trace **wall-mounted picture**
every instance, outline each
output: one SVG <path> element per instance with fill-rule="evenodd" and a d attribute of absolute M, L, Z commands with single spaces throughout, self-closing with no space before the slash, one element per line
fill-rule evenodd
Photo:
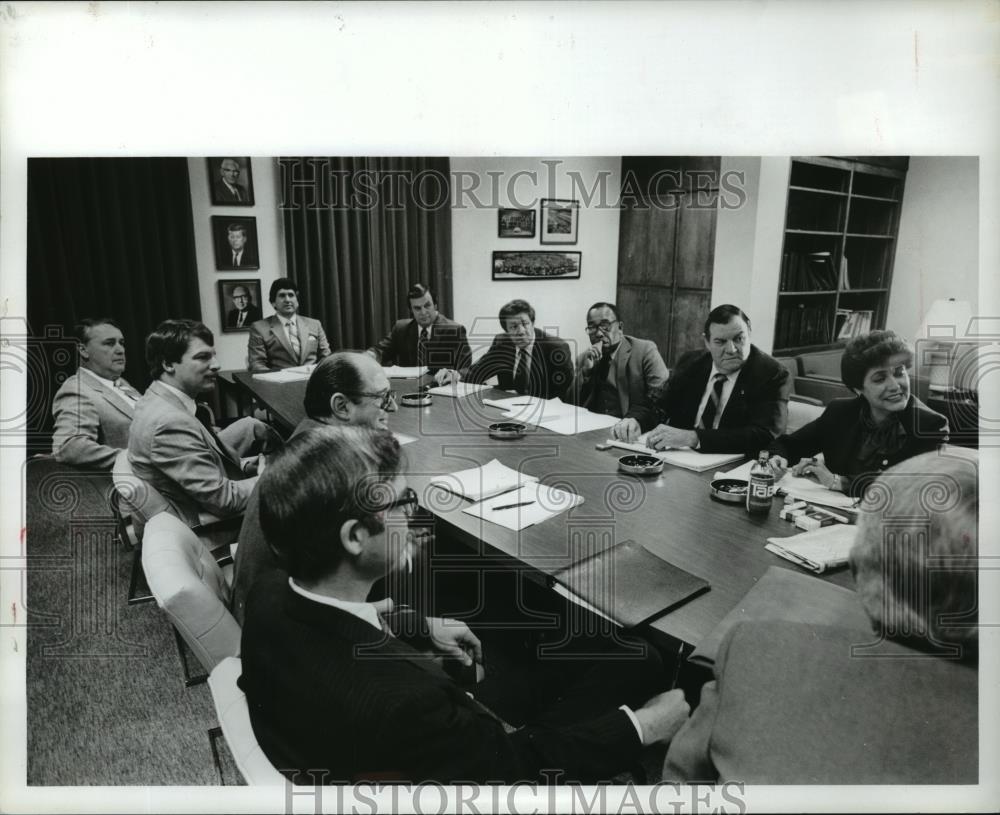
<path fill-rule="evenodd" d="M 576 244 L 578 231 L 579 202 L 574 200 L 542 199 L 541 204 L 541 230 L 540 243 L 545 244 L 564 244 L 569 245 Z"/>
<path fill-rule="evenodd" d="M 579 279 L 581 270 L 581 252 L 527 251 L 493 251 L 492 280 L 556 279 Z"/>
<path fill-rule="evenodd" d="M 536 212 L 532 209 L 500 208 L 498 212 L 498 238 L 534 238 L 536 233 Z"/>
<path fill-rule="evenodd" d="M 251 279 L 218 281 L 218 288 L 220 311 L 220 321 L 224 334 L 248 330 L 252 323 L 262 318 L 260 281 Z"/>
<path fill-rule="evenodd" d="M 222 271 L 259 270 L 259 261 L 256 225 L 256 219 L 252 217 L 211 216 L 213 242 L 215 250 L 216 269 Z"/>
<path fill-rule="evenodd" d="M 254 195 L 250 157 L 211 157 L 207 159 L 211 196 L 211 204 L 216 205 L 239 206 L 250 206 L 254 204 Z"/>

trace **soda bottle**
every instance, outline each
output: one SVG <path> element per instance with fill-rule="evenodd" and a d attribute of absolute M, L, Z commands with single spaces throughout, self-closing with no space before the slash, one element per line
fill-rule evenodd
<path fill-rule="evenodd" d="M 769 453 L 765 450 L 759 452 L 757 460 L 751 467 L 748 486 L 746 507 L 749 514 L 768 514 L 772 504 L 775 486 L 774 474 L 768 462 Z"/>

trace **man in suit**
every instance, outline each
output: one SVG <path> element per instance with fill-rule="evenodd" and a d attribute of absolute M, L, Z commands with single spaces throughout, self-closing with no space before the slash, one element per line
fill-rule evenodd
<path fill-rule="evenodd" d="M 534 327 L 535 311 L 527 301 L 516 299 L 504 304 L 499 313 L 499 320 L 504 333 L 497 334 L 485 355 L 460 377 L 472 382 L 483 382 L 494 376 L 498 378 L 498 387 L 547 399 L 563 395 L 573 375 L 573 363 L 568 344 L 562 340 Z"/>
<path fill-rule="evenodd" d="M 227 328 L 249 328 L 252 323 L 262 319 L 262 313 L 260 307 L 253 302 L 249 291 L 246 286 L 238 285 L 232 289 L 231 297 L 234 308 L 227 311 L 226 324 Z"/>
<path fill-rule="evenodd" d="M 243 224 L 236 221 L 227 225 L 227 237 L 228 250 L 223 249 L 221 253 L 219 269 L 230 271 L 239 271 L 245 269 L 256 269 L 260 266 L 255 247 L 248 242 L 248 234 L 247 227 Z"/>
<path fill-rule="evenodd" d="M 299 315 L 298 285 L 289 278 L 279 278 L 272 283 L 269 294 L 269 300 L 276 313 L 268 318 L 259 320 L 251 325 L 248 340 L 248 371 L 261 372 L 315 363 L 330 354 L 330 347 L 322 325 L 319 320 Z"/>
<path fill-rule="evenodd" d="M 241 173 L 240 165 L 235 158 L 223 158 L 219 166 L 220 177 L 214 181 L 214 202 L 219 203 L 247 203 L 249 199 L 246 189 L 238 183 Z"/>
<path fill-rule="evenodd" d="M 312 372 L 307 384 L 303 405 L 307 414 L 293 431 L 293 438 L 305 432 L 329 426 L 364 426 L 385 430 L 388 425 L 388 414 L 396 409 L 395 398 L 389 381 L 379 364 L 367 354 L 341 351 L 332 354 L 321 361 Z M 235 556 L 233 583 L 233 613 L 239 623 L 243 623 L 246 599 L 250 588 L 261 575 L 280 569 L 264 538 L 259 519 L 259 490 L 255 489 L 250 497 L 238 539 L 240 544 Z"/>
<path fill-rule="evenodd" d="M 439 314 L 432 292 L 418 282 L 407 293 L 413 318 L 398 320 L 387 335 L 367 351 L 384 365 L 416 366 L 426 365 L 438 384 L 444 384 L 455 379 L 455 371 L 468 369 L 471 363 L 471 353 L 467 339 L 465 327 Z"/>
<path fill-rule="evenodd" d="M 784 621 L 749 621 L 738 624 L 725 636 L 714 665 L 715 679 L 703 687 L 698 708 L 671 743 L 663 773 L 664 782 L 742 782 L 752 784 L 977 784 L 983 771 L 979 750 L 977 591 L 978 461 L 975 453 L 926 452 L 879 475 L 878 500 L 864 505 L 850 559 L 859 600 L 871 621 L 871 630 Z"/>
<path fill-rule="evenodd" d="M 260 482 L 260 509 L 263 532 L 291 576 L 256 582 L 248 600 L 241 644 L 242 674 L 239 682 L 246 695 L 254 734 L 268 760 L 294 782 L 307 784 L 384 780 L 480 783 L 537 780 L 546 770 L 565 773 L 558 780 L 606 780 L 635 761 L 644 745 L 668 740 L 688 709 L 680 690 L 654 695 L 662 682 L 662 665 L 651 649 L 640 648 L 631 660 L 617 652 L 568 665 L 556 658 L 547 666 L 558 682 L 540 670 L 528 711 L 508 704 L 503 676 L 481 680 L 482 644 L 464 623 L 399 612 L 387 616 L 367 601 L 374 582 L 400 569 L 413 554 L 413 541 L 405 535 L 418 495 L 406 485 L 400 448 L 388 432 L 352 427 L 312 430 L 293 439 L 267 468 Z M 507 734 L 498 714 L 522 729 Z"/>
<path fill-rule="evenodd" d="M 222 431 L 216 431 L 211 422 L 211 411 L 196 399 L 214 388 L 220 366 L 215 354 L 213 334 L 204 324 L 189 320 L 169 320 L 161 323 L 146 340 L 146 358 L 153 381 L 136 406 L 128 443 L 128 457 L 135 474 L 158 490 L 166 500 L 172 513 L 191 526 L 199 524 L 199 511 L 221 518 L 242 513 L 255 483 L 260 460 L 258 455 L 241 457 L 255 447 L 262 447 L 272 440 L 268 427 L 255 419 L 242 419 Z"/>
<path fill-rule="evenodd" d="M 80 363 L 77 372 L 65 380 L 55 395 L 52 408 L 55 424 L 53 438 L 53 455 L 60 462 L 77 466 L 105 470 L 110 470 L 118 452 L 127 446 L 129 429 L 135 407 L 140 395 L 122 376 L 125 366 L 124 337 L 117 323 L 108 318 L 94 319 L 86 318 L 75 327 Z"/>
<path fill-rule="evenodd" d="M 637 437 L 639 430 L 650 430 L 647 443 L 653 448 L 688 447 L 707 453 L 740 453 L 755 456 L 784 431 L 787 420 L 787 403 L 791 386 L 788 371 L 771 357 L 750 343 L 750 318 L 736 306 L 725 304 L 710 311 L 704 326 L 705 351 L 683 356 L 661 395 L 639 409 L 637 418 L 626 419 L 625 438 Z"/>
<path fill-rule="evenodd" d="M 586 330 L 592 345 L 577 357 L 573 380 L 567 391 L 566 400 L 584 406 L 590 411 L 628 419 L 637 415 L 639 406 L 648 402 L 653 392 L 661 389 L 668 377 L 668 371 L 654 342 L 625 335 L 623 322 L 615 305 L 607 302 L 597 302 L 588 310 Z M 629 431 L 634 425 L 623 421 L 611 429 L 613 437 L 632 441 Z"/>

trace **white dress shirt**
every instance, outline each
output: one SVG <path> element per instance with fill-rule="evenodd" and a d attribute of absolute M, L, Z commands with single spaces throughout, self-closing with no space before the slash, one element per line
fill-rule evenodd
<path fill-rule="evenodd" d="M 93 371 L 84 367 L 80 367 L 79 370 L 84 373 L 93 381 L 95 381 L 105 388 L 111 391 L 115 396 L 129 407 L 134 408 L 137 401 L 130 396 L 115 384 L 118 380 L 110 380 L 100 376 Z"/>

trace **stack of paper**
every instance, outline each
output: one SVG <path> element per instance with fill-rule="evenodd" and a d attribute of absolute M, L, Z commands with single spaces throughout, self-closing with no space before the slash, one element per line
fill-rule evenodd
<path fill-rule="evenodd" d="M 280 383 L 298 381 L 304 380 L 308 379 L 315 365 L 311 364 L 296 366 L 277 371 L 265 373 L 257 373 L 253 374 L 253 378 L 263 381 Z"/>
<path fill-rule="evenodd" d="M 537 478 L 514 470 L 493 459 L 485 465 L 436 477 L 429 484 L 444 489 L 473 501 L 477 501 L 511 491 L 528 483 L 537 482 Z"/>
<path fill-rule="evenodd" d="M 463 398 L 491 387 L 486 385 L 463 382 L 458 382 L 435 387 L 429 389 L 429 393 L 442 396 L 454 398 Z"/>
<path fill-rule="evenodd" d="M 619 421 L 616 417 L 593 413 L 581 407 L 564 403 L 560 398 L 546 399 L 529 396 L 519 396 L 510 399 L 498 400 L 483 399 L 483 403 L 506 411 L 504 415 L 505 419 L 543 427 L 561 435 L 571 435 L 611 427 Z"/>
<path fill-rule="evenodd" d="M 427 366 L 398 366 L 394 365 L 383 367 L 383 371 L 388 378 L 418 378 L 427 372 Z"/>
<path fill-rule="evenodd" d="M 583 497 L 566 491 L 540 484 L 536 481 L 531 481 L 515 490 L 496 495 L 464 509 L 463 512 L 509 529 L 518 531 L 541 522 L 584 502 Z"/>
<path fill-rule="evenodd" d="M 654 450 L 646 446 L 647 433 L 640 435 L 638 442 L 632 443 L 624 442 L 608 438 L 607 443 L 615 447 L 639 453 L 656 457 L 669 464 L 698 472 L 703 472 L 744 458 L 743 454 L 735 453 L 704 453 L 688 448 L 672 448 L 661 451 Z"/>
<path fill-rule="evenodd" d="M 809 570 L 818 573 L 847 564 L 850 551 L 853 545 L 857 530 L 856 526 L 836 523 L 826 527 L 785 538 L 768 538 L 764 548 Z"/>

